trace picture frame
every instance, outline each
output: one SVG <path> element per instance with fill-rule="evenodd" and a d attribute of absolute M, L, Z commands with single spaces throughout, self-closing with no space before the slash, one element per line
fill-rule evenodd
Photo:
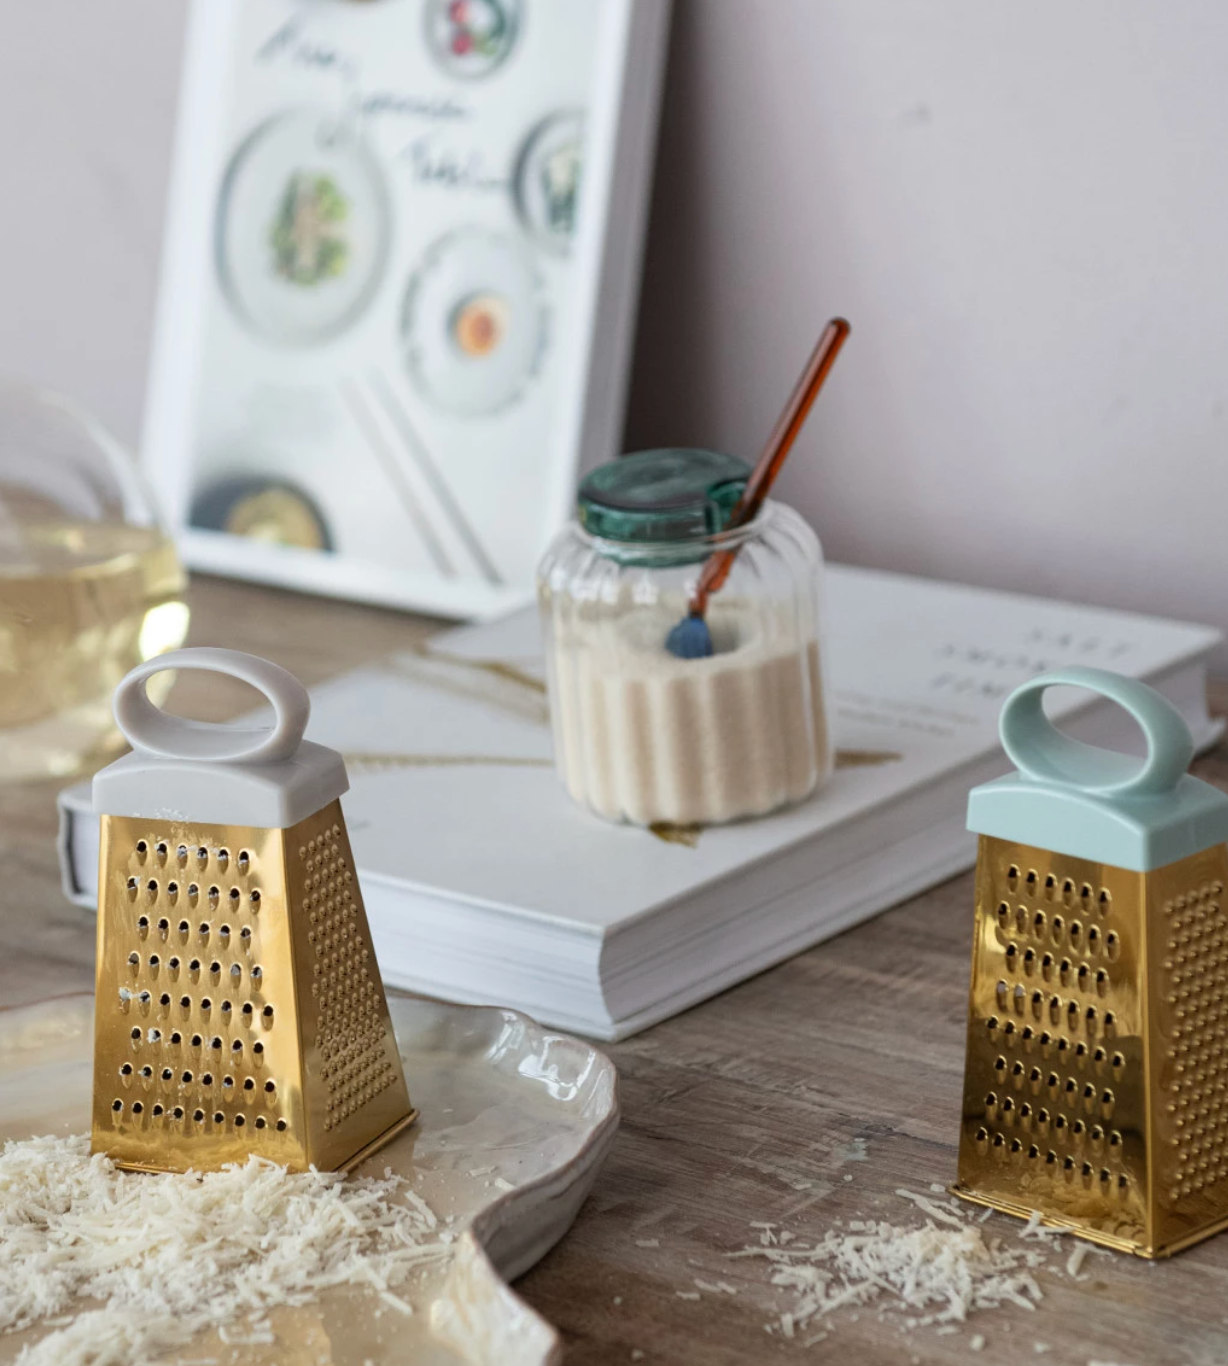
<path fill-rule="evenodd" d="M 570 512 L 581 471 L 618 453 L 668 25 L 669 0 L 192 0 L 189 20 L 141 457 L 186 563 L 203 571 L 459 618 L 487 618 L 529 600 L 538 556 Z"/>

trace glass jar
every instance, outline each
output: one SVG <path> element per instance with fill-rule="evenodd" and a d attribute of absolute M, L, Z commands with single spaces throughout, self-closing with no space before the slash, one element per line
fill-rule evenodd
<path fill-rule="evenodd" d="M 0 375 L 0 780 L 65 776 L 123 746 L 111 713 L 111 696 L 123 676 L 138 663 L 181 644 L 187 632 L 186 579 L 173 545 L 154 514 L 152 501 L 128 453 L 82 410 L 59 396 Z M 165 673 L 151 681 L 151 696 L 160 702 L 174 680 Z"/>
<path fill-rule="evenodd" d="M 808 797 L 832 771 L 833 755 L 824 697 L 820 612 L 822 557 L 816 534 L 795 511 L 769 500 L 750 524 L 731 531 L 725 525 L 750 471 L 744 461 L 704 451 L 677 449 L 640 452 L 594 470 L 581 484 L 576 519 L 558 535 L 538 567 L 538 586 L 557 770 L 572 798 L 604 818 L 644 825 L 697 825 L 756 816 Z M 665 646 L 671 627 L 686 615 L 701 568 L 712 553 L 737 550 L 725 585 L 710 598 L 706 614 L 714 652 L 704 659 L 676 658 Z"/>

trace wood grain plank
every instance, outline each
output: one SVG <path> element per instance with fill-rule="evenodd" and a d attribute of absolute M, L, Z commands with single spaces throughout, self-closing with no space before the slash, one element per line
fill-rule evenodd
<path fill-rule="evenodd" d="M 827 1339 L 808 1347 L 764 1332 L 788 1301 L 769 1284 L 766 1264 L 728 1256 L 756 1239 L 750 1223 L 768 1219 L 817 1237 L 839 1220 L 874 1218 L 915 1226 L 919 1217 L 894 1191 L 954 1179 L 971 929 L 972 879 L 967 874 L 610 1050 L 621 1077 L 624 1124 L 612 1157 L 570 1236 L 518 1284 L 519 1293 L 564 1331 L 571 1366 L 631 1361 L 721 1366 L 750 1362 L 963 1363 L 991 1360 L 1001 1366 L 1082 1366 L 1095 1361 L 1144 1366 L 1219 1366 L 1228 1360 L 1228 1239 L 1219 1238 L 1158 1266 L 1121 1256 L 1090 1256 L 1081 1281 L 1042 1273 L 1045 1298 L 1036 1311 L 1006 1310 L 980 1316 L 958 1335 L 900 1331 L 898 1316 L 884 1323 L 872 1308 L 834 1314 Z M 0 1003 L 11 1004 L 92 986 L 93 916 L 64 902 L 54 857 L 55 784 L 0 789 Z M 200 577 L 193 582 L 191 643 L 225 644 L 265 654 L 312 683 L 428 638 L 439 624 L 405 615 Z M 172 708 L 206 719 L 223 719 L 251 704 L 244 686 L 189 673 L 177 682 Z M 1228 746 L 1198 762 L 1200 775 L 1228 787 Z M 985 1226 L 995 1237 L 1015 1238 L 1019 1225 L 995 1214 Z M 737 1294 L 705 1293 L 694 1301 L 695 1280 L 729 1282 Z M 1228 689 L 1219 687 L 1212 700 L 1224 711 Z M 973 1334 L 985 1337 L 983 1352 L 972 1351 Z"/>

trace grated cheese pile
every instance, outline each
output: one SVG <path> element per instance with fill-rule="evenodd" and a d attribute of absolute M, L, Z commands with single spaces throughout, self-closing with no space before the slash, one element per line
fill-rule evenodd
<path fill-rule="evenodd" d="M 446 1256 L 452 1236 L 401 1178 L 386 1172 L 383 1180 L 314 1172 L 295 1174 L 258 1157 L 213 1173 L 155 1175 L 121 1172 L 104 1155 L 90 1156 L 87 1136 L 9 1141 L 0 1154 L 0 1332 L 11 1332 L 49 1321 L 60 1326 L 21 1353 L 20 1366 L 123 1366 L 185 1344 L 212 1328 L 234 1345 L 274 1342 L 266 1311 L 278 1306 L 309 1303 L 330 1286 L 366 1286 L 406 1314 L 413 1309 L 394 1293 L 416 1268 Z"/>
<path fill-rule="evenodd" d="M 987 1213 L 973 1218 L 953 1201 L 947 1205 L 913 1191 L 896 1191 L 929 1217 L 922 1227 L 903 1227 L 884 1221 L 856 1220 L 815 1240 L 802 1239 L 769 1223 L 757 1224 L 759 1243 L 728 1255 L 734 1258 L 763 1258 L 771 1264 L 770 1283 L 791 1293 L 790 1307 L 770 1329 L 791 1338 L 834 1310 L 884 1301 L 880 1307 L 909 1314 L 902 1323 L 907 1328 L 964 1323 L 975 1312 L 1012 1305 L 1031 1310 L 1043 1296 L 1034 1273 L 1048 1265 L 1050 1252 L 1059 1244 L 1060 1234 L 1041 1228 L 1036 1218 L 1023 1225 L 1016 1240 L 985 1236 L 983 1225 Z M 1072 1255 L 1067 1273 L 1077 1277 L 1082 1256 Z"/>

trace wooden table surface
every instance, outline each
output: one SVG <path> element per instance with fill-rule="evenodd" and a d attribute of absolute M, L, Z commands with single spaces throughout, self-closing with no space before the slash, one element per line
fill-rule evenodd
<path fill-rule="evenodd" d="M 1220 1366 L 1228 1361 L 1228 1235 L 1159 1265 L 1114 1255 L 1089 1255 L 1077 1281 L 1065 1275 L 1066 1247 L 1038 1277 L 1045 1296 L 1035 1310 L 985 1311 L 958 1332 L 940 1336 L 932 1326 L 901 1331 L 899 1314 L 883 1322 L 876 1307 L 842 1311 L 790 1340 L 778 1328 L 790 1296 L 770 1284 L 766 1262 L 728 1256 L 758 1239 L 753 1223 L 773 1221 L 804 1237 L 820 1237 L 839 1220 L 876 1219 L 917 1227 L 923 1218 L 896 1190 L 928 1191 L 954 1178 L 971 927 L 972 875 L 965 875 L 609 1050 L 621 1077 L 623 1126 L 613 1154 L 570 1235 L 516 1286 L 520 1294 L 564 1332 L 569 1365 L 636 1361 L 711 1366 L 744 1362 L 939 1363 L 988 1361 L 1046 1366 Z M 64 901 L 53 851 L 55 784 L 0 789 L 0 1005 L 92 988 L 93 916 Z M 438 624 L 400 614 L 200 577 L 193 583 L 191 643 L 225 644 L 266 654 L 311 684 L 426 637 Z M 185 673 L 171 702 L 175 709 L 206 719 L 224 719 L 251 704 L 244 686 Z M 1228 748 L 1201 760 L 1198 772 L 1228 787 Z M 995 1214 L 984 1231 L 1013 1241 L 1021 1225 Z M 736 1293 L 699 1288 L 723 1281 Z"/>

